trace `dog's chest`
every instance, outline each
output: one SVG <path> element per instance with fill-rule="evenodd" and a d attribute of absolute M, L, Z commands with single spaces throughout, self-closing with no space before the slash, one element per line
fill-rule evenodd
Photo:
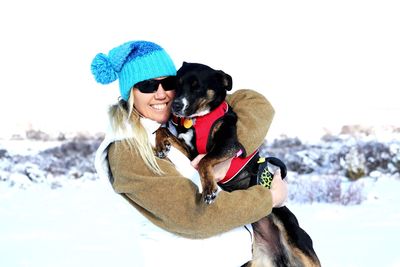
<path fill-rule="evenodd" d="M 173 122 L 176 132 L 175 136 L 189 147 L 192 156 L 194 157 L 200 154 L 205 154 L 210 151 L 208 151 L 209 143 L 212 142 L 212 129 L 215 122 L 208 119 L 206 115 L 205 117 L 193 118 L 179 118 L 179 123 Z"/>
<path fill-rule="evenodd" d="M 195 134 L 194 129 L 185 129 L 185 130 L 178 133 L 177 137 L 182 141 L 189 147 L 191 151 L 195 151 Z"/>
<path fill-rule="evenodd" d="M 197 151 L 195 146 L 196 144 L 195 139 L 196 139 L 194 130 L 193 125 L 195 121 L 195 120 L 183 118 L 173 117 L 169 122 L 168 127 L 171 133 L 172 133 L 180 140 L 185 143 L 187 147 L 189 147 L 192 154 Z"/>

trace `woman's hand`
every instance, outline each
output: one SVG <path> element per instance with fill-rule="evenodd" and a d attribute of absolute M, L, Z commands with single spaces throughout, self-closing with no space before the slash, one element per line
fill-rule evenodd
<path fill-rule="evenodd" d="M 191 162 L 191 165 L 196 169 L 198 169 L 198 165 L 200 161 L 206 154 L 200 154 L 194 158 Z"/>
<path fill-rule="evenodd" d="M 232 158 L 229 159 L 224 161 L 214 166 L 214 175 L 215 179 L 217 182 L 223 179 L 228 171 L 231 164 Z M 198 165 L 200 161 L 206 154 L 201 154 L 191 161 L 192 166 L 197 169 L 198 169 Z"/>
<path fill-rule="evenodd" d="M 282 207 L 287 198 L 288 193 L 287 182 L 282 179 L 280 169 L 279 169 L 277 170 L 276 170 L 273 176 L 273 179 L 271 183 L 271 191 L 272 197 L 273 207 Z"/>

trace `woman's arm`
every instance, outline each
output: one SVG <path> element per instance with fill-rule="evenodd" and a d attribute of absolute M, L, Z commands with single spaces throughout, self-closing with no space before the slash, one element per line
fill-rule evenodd
<path fill-rule="evenodd" d="M 113 186 L 115 191 L 121 194 L 146 217 L 161 228 L 179 235 L 191 238 L 206 238 L 258 220 L 271 212 L 272 206 L 271 191 L 261 186 L 254 186 L 250 189 L 231 192 L 221 191 L 215 201 L 209 205 L 204 203 L 196 185 L 188 179 L 184 178 L 175 168 L 173 164 L 167 160 L 157 160 L 165 175 L 157 176 L 147 169 L 140 157 L 123 142 L 118 142 L 111 145 L 108 155 L 109 162 L 114 181 Z"/>
<path fill-rule="evenodd" d="M 261 94 L 255 91 L 247 89 L 241 89 L 243 90 L 238 90 L 232 94 L 227 96 L 227 101 L 236 113 L 238 115 L 237 132 L 239 141 L 245 150 L 245 156 L 250 154 L 262 145 L 272 121 L 275 112 L 270 102 Z"/>

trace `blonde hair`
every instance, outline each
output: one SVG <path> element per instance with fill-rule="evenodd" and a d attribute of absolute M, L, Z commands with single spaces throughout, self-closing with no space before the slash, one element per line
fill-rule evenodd
<path fill-rule="evenodd" d="M 146 131 L 140 121 L 141 116 L 134 106 L 134 99 L 133 90 L 132 88 L 128 101 L 120 99 L 117 104 L 112 105 L 109 110 L 109 116 L 113 132 L 130 138 L 123 139 L 128 145 L 131 150 L 135 149 L 139 154 L 149 169 L 154 173 L 159 175 L 163 174 L 163 172 L 157 163 L 153 148 L 150 142 Z"/>

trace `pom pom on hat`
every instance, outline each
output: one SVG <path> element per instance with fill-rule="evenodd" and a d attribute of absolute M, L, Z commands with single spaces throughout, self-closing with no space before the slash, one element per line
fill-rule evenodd
<path fill-rule="evenodd" d="M 117 73 L 114 70 L 111 64 L 111 63 L 106 55 L 102 53 L 98 53 L 95 57 L 92 62 L 91 67 L 92 74 L 94 75 L 96 81 L 102 84 L 108 84 L 116 80 L 118 77 Z"/>
<path fill-rule="evenodd" d="M 144 80 L 156 78 L 164 76 L 172 76 L 176 75 L 176 69 L 172 60 L 162 47 L 154 43 L 146 41 L 130 41 L 110 50 L 108 56 L 101 53 L 97 54 L 93 60 L 91 65 L 91 69 L 96 81 L 103 84 L 107 84 L 119 79 L 119 84 L 121 96 L 124 100 L 128 100 L 130 93 L 130 91 L 135 84 Z"/>

